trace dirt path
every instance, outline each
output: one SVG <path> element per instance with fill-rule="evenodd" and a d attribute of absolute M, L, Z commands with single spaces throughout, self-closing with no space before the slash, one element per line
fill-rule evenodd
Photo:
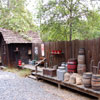
<path fill-rule="evenodd" d="M 43 83 L 47 85 L 43 85 L 42 88 L 46 89 L 44 90 L 55 95 L 61 97 L 65 100 L 98 100 L 96 98 L 92 97 L 86 95 L 81 93 L 81 94 L 78 92 L 70 90 L 66 88 L 67 89 L 62 88 L 64 89 L 58 89 L 57 86 L 56 86 L 52 84 L 52 85 L 48 83 L 44 82 Z"/>
<path fill-rule="evenodd" d="M 95 99 L 81 95 L 78 93 L 73 92 L 69 90 L 62 89 L 60 90 L 55 86 L 51 84 L 41 81 L 37 81 L 29 78 L 24 78 L 20 77 L 15 74 L 10 72 L 6 72 L 0 71 L 0 100 L 97 100 Z"/>
<path fill-rule="evenodd" d="M 43 86 L 43 83 L 39 82 L 36 81 L 28 78 L 23 78 L 18 76 L 14 74 L 13 73 L 0 71 L 0 100 L 62 100 L 64 99 L 58 96 L 56 96 L 49 92 L 47 92 L 40 86 Z"/>

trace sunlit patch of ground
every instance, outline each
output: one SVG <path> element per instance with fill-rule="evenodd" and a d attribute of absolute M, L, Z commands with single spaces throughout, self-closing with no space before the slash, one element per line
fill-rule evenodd
<path fill-rule="evenodd" d="M 25 77 L 31 74 L 31 70 L 27 69 L 23 69 L 13 68 L 5 68 L 4 71 L 11 72 L 16 74 L 22 77 Z"/>

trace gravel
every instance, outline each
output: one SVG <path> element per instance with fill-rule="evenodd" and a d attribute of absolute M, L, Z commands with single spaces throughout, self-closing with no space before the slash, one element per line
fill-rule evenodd
<path fill-rule="evenodd" d="M 65 100 L 98 100 L 96 98 L 88 96 L 89 95 L 82 94 L 78 92 L 74 91 L 71 90 L 66 88 L 65 90 L 64 86 L 62 89 L 58 89 L 57 86 L 52 84 L 53 85 L 49 84 L 48 84 L 44 85 L 43 84 L 42 88 L 46 89 L 44 90 L 57 96 L 59 96 L 61 97 Z M 45 84 L 45 82 L 43 83 Z M 51 88 L 48 88 L 49 87 Z"/>
<path fill-rule="evenodd" d="M 27 78 L 24 78 L 20 77 L 13 73 L 0 71 L 0 100 L 63 100 L 62 98 L 51 93 L 45 91 L 45 89 L 40 86 L 43 86 L 43 83 Z"/>
<path fill-rule="evenodd" d="M 95 100 L 93 99 L 92 99 L 83 95 L 83 96 L 78 93 L 73 92 L 68 90 L 63 89 L 59 90 L 55 85 L 52 85 L 42 81 L 38 81 L 28 78 L 24 78 L 20 77 L 15 74 L 10 72 L 6 72 L 0 71 L 0 100 Z"/>

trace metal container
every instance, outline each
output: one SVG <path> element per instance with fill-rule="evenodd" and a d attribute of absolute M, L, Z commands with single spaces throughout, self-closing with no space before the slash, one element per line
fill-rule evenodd
<path fill-rule="evenodd" d="M 29 61 L 29 65 L 32 65 L 32 61 L 30 59 Z"/>
<path fill-rule="evenodd" d="M 57 70 L 57 76 L 58 80 L 59 80 L 63 81 L 64 79 L 64 75 L 66 72 L 65 68 L 63 67 L 59 67 Z"/>
<path fill-rule="evenodd" d="M 69 65 L 65 62 L 62 62 L 61 67 L 65 67 L 66 73 L 68 70 L 67 69 L 67 65 Z"/>
<path fill-rule="evenodd" d="M 58 69 L 63 70 L 65 70 L 65 67 L 59 66 Z"/>
<path fill-rule="evenodd" d="M 32 60 L 32 65 L 35 65 L 36 64 L 36 60 Z"/>
<path fill-rule="evenodd" d="M 64 67 L 65 67 L 65 64 L 67 63 L 63 62 L 62 62 L 61 66 Z"/>
<path fill-rule="evenodd" d="M 69 65 L 66 63 L 65 67 L 66 73 L 68 71 L 67 66 Z"/>

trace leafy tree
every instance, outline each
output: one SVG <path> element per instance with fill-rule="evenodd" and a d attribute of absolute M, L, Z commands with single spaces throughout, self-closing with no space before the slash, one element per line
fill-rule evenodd
<path fill-rule="evenodd" d="M 85 13 L 87 13 L 87 8 L 82 4 L 81 0 L 48 0 L 50 1 L 46 4 L 41 3 L 40 5 L 39 12 L 38 16 L 37 17 L 42 20 L 42 24 L 41 22 L 40 25 L 41 33 L 45 35 L 46 34 L 48 35 L 48 39 L 44 37 L 42 38 L 45 40 L 70 40 L 71 42 L 72 37 L 72 33 L 73 35 L 75 34 L 77 29 L 76 25 L 80 20 Z"/>
<path fill-rule="evenodd" d="M 84 17 L 86 17 L 85 20 L 80 20 L 80 22 L 76 24 L 76 27 L 78 27 L 77 30 L 77 34 L 75 34 L 78 40 L 79 39 L 83 40 L 86 39 L 91 39 L 95 38 L 100 37 L 100 14 L 98 10 L 89 10 L 86 16 Z"/>
<path fill-rule="evenodd" d="M 82 20 L 82 16 L 83 16 L 87 13 L 87 9 L 84 4 L 80 1 L 82 0 L 50 0 L 47 4 L 43 4 L 43 2 L 40 7 L 41 10 L 39 10 L 39 14 L 38 18 L 40 18 L 43 22 L 44 23 L 40 23 L 41 30 L 42 34 L 46 34 L 46 37 L 48 34 L 48 40 L 46 41 L 51 40 L 69 40 L 71 41 L 72 39 L 72 35 L 76 34 L 78 27 L 76 27 L 80 21 L 81 18 Z M 47 38 L 45 37 L 42 39 L 46 40 Z M 70 42 L 71 44 L 70 45 L 72 45 L 72 43 Z M 71 48 L 71 49 L 72 52 L 72 48 Z M 71 47 L 73 47 L 71 46 L 70 46 Z M 71 54 L 72 56 L 72 53 Z"/>
<path fill-rule="evenodd" d="M 31 14 L 26 8 L 26 0 L 8 0 L 8 1 L 7 3 L 5 7 L 4 5 L 1 1 L 0 4 L 0 27 L 13 30 L 17 32 L 25 32 L 29 30 L 35 30 L 36 26 L 34 24 L 33 19 Z"/>

